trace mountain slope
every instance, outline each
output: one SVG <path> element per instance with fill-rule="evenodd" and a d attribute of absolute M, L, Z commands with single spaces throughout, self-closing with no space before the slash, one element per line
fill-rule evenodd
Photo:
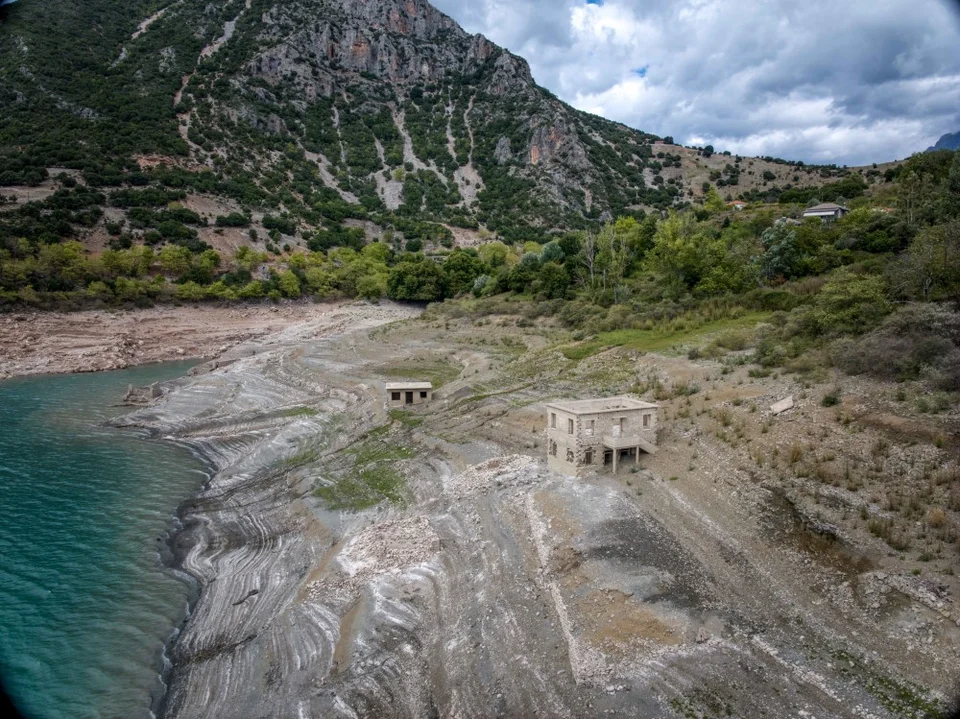
<path fill-rule="evenodd" d="M 955 150 L 960 149 L 960 132 L 955 133 L 947 133 L 942 136 L 934 146 L 930 147 L 927 151 L 944 150 Z"/>
<path fill-rule="evenodd" d="M 818 185 L 847 172 L 768 159 L 748 161 L 655 142 L 655 137 L 574 109 L 535 84 L 526 61 L 463 29 L 423 0 L 231 0 L 218 6 L 199 0 L 70 3 L 66 0 L 34 0 L 9 6 L 0 29 L 0 102 L 10 110 L 0 120 L 0 186 L 38 184 L 52 167 L 77 169 L 90 186 L 122 186 L 155 182 L 217 196 L 239 210 L 289 214 L 282 228 L 337 230 L 344 218 L 368 219 L 408 235 L 435 238 L 449 234 L 447 227 L 485 228 L 509 240 L 542 239 L 552 231 L 585 227 L 596 221 L 653 208 L 662 209 L 702 197 L 706 182 L 768 200 L 794 185 Z"/>

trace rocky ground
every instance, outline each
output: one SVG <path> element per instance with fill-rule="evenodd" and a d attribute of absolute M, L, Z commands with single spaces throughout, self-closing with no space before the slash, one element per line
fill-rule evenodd
<path fill-rule="evenodd" d="M 955 417 L 919 415 L 889 387 L 845 379 L 838 404 L 824 408 L 821 396 L 834 390 L 835 377 L 752 374 L 731 355 L 724 362 L 614 350 L 580 361 L 567 360 L 556 348 L 569 337 L 552 327 L 517 326 L 516 318 L 458 319 L 391 308 L 353 307 L 347 324 L 328 314 L 228 350 L 190 377 L 165 385 L 162 397 L 123 421 L 190 446 L 210 460 L 216 472 L 203 493 L 183 506 L 173 546 L 183 568 L 199 579 L 203 593 L 172 652 L 174 667 L 161 713 L 166 717 L 913 717 L 936 716 L 960 677 L 960 612 L 957 607 L 958 524 Z M 542 404 L 551 399 L 632 391 L 661 402 L 661 452 L 635 466 L 572 480 L 545 470 Z M 428 378 L 441 385 L 434 402 L 411 412 L 387 412 L 379 383 L 400 377 Z M 768 405 L 790 394 L 798 406 L 774 417 Z"/>
<path fill-rule="evenodd" d="M 309 334 L 317 323 L 327 328 L 331 319 L 337 332 L 349 328 L 357 314 L 353 308 L 365 305 L 304 302 L 273 305 L 175 306 L 170 305 L 136 310 L 103 310 L 65 313 L 43 312 L 0 314 L 0 379 L 21 375 L 84 372 L 118 369 L 147 363 L 189 358 L 214 358 L 243 342 L 269 335 L 295 336 L 301 330 Z M 384 304 L 383 318 L 392 319 L 398 316 L 392 305 Z M 364 317 L 377 309 L 364 308 Z"/>

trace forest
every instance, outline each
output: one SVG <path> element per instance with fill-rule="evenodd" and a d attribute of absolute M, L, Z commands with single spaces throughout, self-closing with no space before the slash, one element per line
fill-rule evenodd
<path fill-rule="evenodd" d="M 742 212 L 730 211 L 712 186 L 703 203 L 683 210 L 622 217 L 587 230 L 557 232 L 546 243 L 489 241 L 477 247 L 454 247 L 448 228 L 399 213 L 371 213 L 324 190 L 312 195 L 314 227 L 283 213 L 264 215 L 262 223 L 271 232 L 267 253 L 244 247 L 226 257 L 198 238 L 197 229 L 208 221 L 182 206 L 181 176 L 146 176 L 146 185 L 114 189 L 89 187 L 63 175 L 60 188 L 49 198 L 0 212 L 0 302 L 3 306 L 80 307 L 121 304 L 140 305 L 166 301 L 187 302 L 357 298 L 433 303 L 460 298 L 458 305 L 472 312 L 521 312 L 554 316 L 584 341 L 578 352 L 587 354 L 630 338 L 630 333 L 679 328 L 746 317 L 769 325 L 755 353 L 759 362 L 772 366 L 808 361 L 811 353 L 846 342 L 833 362 L 851 370 L 913 377 L 926 370 L 943 391 L 960 391 L 960 320 L 951 308 L 960 298 L 960 152 L 940 151 L 914 155 L 872 193 L 846 201 L 851 212 L 836 222 L 796 219 L 804 206 L 758 203 Z M 112 247 L 95 256 L 72 236 L 100 222 L 103 206 L 126 208 L 129 227 L 110 227 Z M 345 219 L 371 217 L 389 229 L 375 242 L 359 227 L 344 226 Z M 241 212 L 216 217 L 216 227 L 247 227 L 251 217 Z M 290 250 L 284 239 L 300 233 L 310 250 Z M 897 354 L 890 362 L 875 362 L 880 352 Z"/>

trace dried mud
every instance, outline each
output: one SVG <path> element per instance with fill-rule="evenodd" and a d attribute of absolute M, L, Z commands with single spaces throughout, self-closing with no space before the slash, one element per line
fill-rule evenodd
<path fill-rule="evenodd" d="M 640 470 L 570 479 L 547 472 L 543 458 L 542 403 L 557 398 L 624 391 L 653 371 L 684 378 L 716 371 L 713 365 L 617 351 L 574 364 L 561 358 L 551 329 L 412 318 L 409 309 L 357 308 L 347 326 L 328 316 L 308 321 L 297 332 L 266 336 L 165 387 L 162 397 L 123 421 L 191 447 L 210 461 L 216 473 L 202 493 L 181 508 L 182 529 L 172 540 L 182 568 L 199 580 L 203 593 L 171 653 L 173 668 L 161 716 L 186 717 L 881 717 L 934 716 L 952 691 L 960 663 L 960 633 L 951 577 L 925 600 L 914 577 L 866 532 L 828 520 L 786 481 L 781 488 L 746 470 L 741 449 L 716 440 L 705 422 L 681 420 L 683 400 L 663 402 L 666 430 L 657 456 L 643 458 Z M 334 512 L 313 490 L 335 485 L 361 457 L 372 467 L 389 466 L 404 477 L 403 501 Z M 431 404 L 410 412 L 387 413 L 379 383 L 419 367 L 446 381 Z M 718 406 L 741 392 L 757 403 L 793 389 L 786 378 L 738 385 L 731 376 L 708 403 Z M 797 436 L 803 417 L 797 412 L 764 437 Z"/>

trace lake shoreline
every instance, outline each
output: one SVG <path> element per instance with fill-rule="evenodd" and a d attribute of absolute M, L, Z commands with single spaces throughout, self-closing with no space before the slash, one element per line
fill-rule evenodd
<path fill-rule="evenodd" d="M 5 434 L 0 444 L 0 476 L 5 498 L 0 543 L 4 548 L 4 610 L 0 627 L 4 640 L 0 660 L 8 689 L 27 715 L 50 716 L 94 715 L 150 717 L 166 681 L 165 650 L 174 640 L 189 605 L 192 578 L 175 569 L 166 543 L 178 527 L 178 507 L 209 479 L 209 465 L 179 445 L 157 442 L 155 433 L 119 428 L 114 420 L 131 409 L 121 403 L 128 385 L 158 385 L 186 375 L 194 363 L 181 361 L 112 372 L 21 377 L 0 383 L 0 414 L 4 415 Z"/>
<path fill-rule="evenodd" d="M 75 312 L 14 312 L 0 316 L 0 380 L 23 376 L 84 373 L 124 369 L 149 364 L 193 358 L 214 359 L 245 343 L 289 330 L 347 306 L 365 304 L 336 301 L 322 304 L 308 299 L 270 304 L 244 305 L 174 305 L 128 310 L 87 310 Z"/>
<path fill-rule="evenodd" d="M 256 526 L 273 518 L 286 523 L 302 508 L 296 495 L 272 486 L 270 478 L 258 477 L 248 482 L 237 481 L 232 464 L 244 462 L 245 449 L 231 446 L 235 436 L 210 431 L 210 427 L 235 418 L 233 404 L 221 408 L 226 414 L 206 420 L 190 414 L 195 408 L 190 392 L 197 383 L 216 383 L 219 402 L 237 392 L 254 391 L 263 378 L 259 367 L 290 347 L 413 316 L 419 311 L 397 305 L 375 306 L 356 303 L 347 306 L 325 307 L 325 311 L 271 333 L 242 342 L 224 352 L 218 358 L 195 366 L 188 375 L 157 384 L 152 398 L 115 419 L 114 426 L 144 431 L 151 441 L 169 442 L 187 450 L 207 468 L 207 478 L 200 489 L 177 505 L 176 520 L 162 539 L 161 558 L 166 569 L 189 576 L 195 588 L 190 594 L 186 612 L 164 649 L 165 664 L 160 678 L 166 690 L 152 701 L 151 708 L 156 717 L 199 716 L 200 707 L 182 695 L 185 678 L 221 654 L 227 655 L 257 635 L 236 620 L 241 603 L 243 611 L 255 604 L 272 612 L 268 590 L 262 586 L 246 586 L 254 573 L 244 569 L 226 575 L 212 566 L 224 544 L 251 558 L 258 554 Z M 340 409 L 345 390 L 324 386 L 321 391 Z M 275 580 L 283 587 L 294 578 L 285 567 L 276 570 Z M 240 632 L 238 642 L 219 639 Z M 242 526 L 248 519 L 253 528 L 248 533 Z M 265 507 L 263 495 L 274 495 Z M 213 601 L 217 606 L 212 612 L 209 606 Z M 195 642 L 204 645 L 198 652 Z"/>

